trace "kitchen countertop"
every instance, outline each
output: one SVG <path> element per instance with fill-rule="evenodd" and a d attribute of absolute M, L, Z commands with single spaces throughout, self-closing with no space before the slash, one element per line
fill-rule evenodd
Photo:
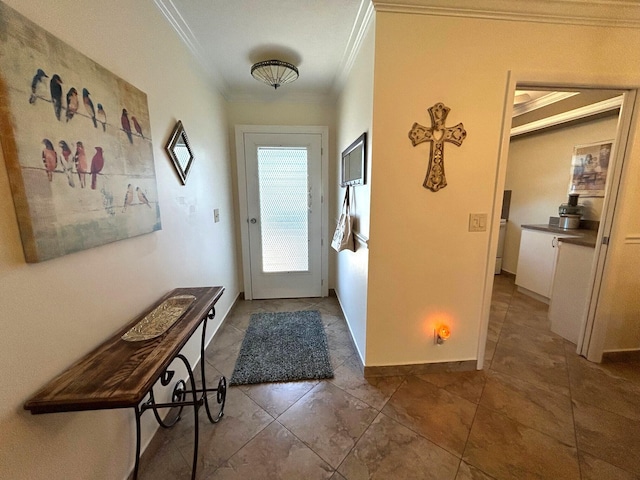
<path fill-rule="evenodd" d="M 558 240 L 565 243 L 595 248 L 597 234 L 597 230 L 585 229 L 581 228 L 575 229 L 565 229 L 546 224 L 536 224 L 532 225 L 520 225 L 524 229 L 534 230 L 565 235 L 570 235 L 573 237 L 565 238 L 559 238 Z"/>

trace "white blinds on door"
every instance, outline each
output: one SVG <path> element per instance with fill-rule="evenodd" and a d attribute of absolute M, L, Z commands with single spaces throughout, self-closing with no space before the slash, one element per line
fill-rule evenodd
<path fill-rule="evenodd" d="M 309 270 L 309 192 L 307 148 L 259 147 L 257 152 L 260 207 L 260 218 L 262 253 L 262 271 L 266 273 L 275 272 L 300 272 Z"/>

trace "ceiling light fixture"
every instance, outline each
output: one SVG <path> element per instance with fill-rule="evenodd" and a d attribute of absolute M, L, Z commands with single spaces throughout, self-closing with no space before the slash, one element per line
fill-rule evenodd
<path fill-rule="evenodd" d="M 254 78 L 267 84 L 275 88 L 276 89 L 282 85 L 295 81 L 299 75 L 298 69 L 292 64 L 279 60 L 274 59 L 255 63 L 251 69 L 251 74 Z"/>

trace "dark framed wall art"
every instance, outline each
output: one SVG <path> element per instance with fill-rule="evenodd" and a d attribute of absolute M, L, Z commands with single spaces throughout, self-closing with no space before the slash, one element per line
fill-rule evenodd
<path fill-rule="evenodd" d="M 365 132 L 343 151 L 341 157 L 341 186 L 365 185 L 366 181 L 366 144 L 367 134 Z"/>

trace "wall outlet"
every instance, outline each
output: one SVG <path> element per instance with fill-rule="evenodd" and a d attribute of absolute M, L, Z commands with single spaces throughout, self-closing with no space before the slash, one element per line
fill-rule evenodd
<path fill-rule="evenodd" d="M 214 209 L 214 223 L 218 223 L 220 221 L 219 210 L 220 209 Z"/>
<path fill-rule="evenodd" d="M 482 232 L 486 231 L 487 227 L 487 213 L 471 213 L 469 216 L 469 225 L 468 232 Z"/>

